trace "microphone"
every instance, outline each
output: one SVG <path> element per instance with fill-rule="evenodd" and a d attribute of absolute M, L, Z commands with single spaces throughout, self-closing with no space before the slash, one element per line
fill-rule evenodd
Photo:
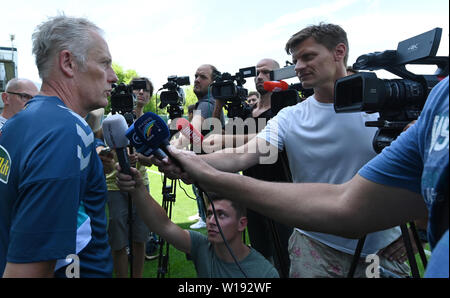
<path fill-rule="evenodd" d="M 156 156 L 159 160 L 171 155 L 170 154 L 167 149 L 169 145 L 170 132 L 169 128 L 163 119 L 156 114 L 151 112 L 147 112 L 135 121 L 126 133 L 126 136 L 134 146 L 138 152 L 148 156 L 152 154 Z M 181 166 L 176 159 L 172 158 L 172 161 L 181 168 Z"/>
<path fill-rule="evenodd" d="M 119 114 L 116 114 L 109 116 L 104 120 L 102 125 L 104 137 L 107 145 L 115 150 L 121 168 L 121 172 L 126 174 L 131 175 L 130 164 L 128 159 L 127 148 L 129 141 L 125 135 L 128 128 L 127 122 L 123 116 Z"/>
<path fill-rule="evenodd" d="M 283 81 L 268 81 L 264 82 L 264 89 L 269 92 L 275 92 L 288 90 L 289 86 L 288 83 L 287 83 Z"/>
<path fill-rule="evenodd" d="M 187 119 L 183 118 L 179 118 L 176 123 L 177 130 L 181 132 L 183 135 L 189 139 L 191 144 L 200 145 L 203 141 L 203 135 L 196 129 L 193 126 Z"/>

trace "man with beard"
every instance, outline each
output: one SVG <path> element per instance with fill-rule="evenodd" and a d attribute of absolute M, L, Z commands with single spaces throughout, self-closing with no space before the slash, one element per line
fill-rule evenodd
<path fill-rule="evenodd" d="M 210 129 L 202 129 L 213 125 L 211 118 L 213 115 L 215 100 L 211 95 L 209 91 L 209 85 L 213 83 L 216 77 L 220 73 L 215 66 L 208 64 L 203 64 L 196 71 L 193 91 L 199 100 L 196 102 L 191 123 L 196 130 L 202 133 L 202 135 L 207 135 L 210 131 Z M 190 229 L 198 229 L 206 227 L 205 218 L 206 220 L 205 209 L 205 205 L 201 196 L 195 186 L 193 186 L 193 191 L 197 199 L 199 218 L 198 222 L 191 225 Z M 184 136 L 180 135 L 181 136 L 170 143 L 178 147 L 182 147 L 190 143 L 185 140 Z M 224 117 L 223 112 L 216 117 L 220 119 L 222 127 L 224 126 Z M 145 160 L 145 157 L 141 156 L 144 160 Z"/>
<path fill-rule="evenodd" d="M 248 222 L 248 230 L 250 241 L 253 247 L 274 264 L 279 271 L 281 276 L 287 277 L 289 268 L 288 240 L 292 232 L 292 228 L 275 222 L 264 216 L 248 208 L 247 212 Z M 214 135 L 204 140 L 204 148 L 208 147 L 205 151 L 211 148 L 219 149 L 224 148 L 226 144 L 232 144 L 236 146 L 242 142 L 246 142 L 256 136 L 256 135 L 274 115 L 271 108 L 271 100 L 272 92 L 269 92 L 264 89 L 264 81 L 270 81 L 270 71 L 280 68 L 279 63 L 272 59 L 266 58 L 259 61 L 256 66 L 255 87 L 261 96 L 258 102 L 254 107 L 250 118 L 255 124 L 256 131 L 250 131 L 245 135 Z M 285 153 L 283 152 L 278 155 L 276 162 L 272 164 L 258 164 L 243 171 L 244 175 L 267 181 L 289 182 L 289 169 L 287 165 Z M 232 137 L 233 141 L 225 140 Z M 218 106 L 222 101 L 217 101 Z"/>

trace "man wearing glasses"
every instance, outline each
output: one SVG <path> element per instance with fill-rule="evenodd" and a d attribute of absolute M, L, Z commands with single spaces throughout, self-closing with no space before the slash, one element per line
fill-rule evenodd
<path fill-rule="evenodd" d="M 4 103 L 4 109 L 0 117 L 0 129 L 6 121 L 17 113 L 22 110 L 26 102 L 38 94 L 39 91 L 34 83 L 27 79 L 12 78 L 8 83 L 6 87 L 6 91 L 2 93 L 2 99 Z"/>

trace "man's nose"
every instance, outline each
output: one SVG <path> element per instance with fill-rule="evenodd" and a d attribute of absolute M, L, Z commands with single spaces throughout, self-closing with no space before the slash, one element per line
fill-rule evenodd
<path fill-rule="evenodd" d="M 116 83 L 118 80 L 118 78 L 114 70 L 111 67 L 108 77 L 108 82 L 111 83 Z"/>

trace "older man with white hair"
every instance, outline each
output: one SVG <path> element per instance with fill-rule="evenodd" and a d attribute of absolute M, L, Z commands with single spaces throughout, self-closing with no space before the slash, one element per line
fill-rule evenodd
<path fill-rule="evenodd" d="M 111 66 L 112 60 L 107 44 L 102 35 L 102 30 L 86 19 L 63 16 L 52 18 L 38 26 L 33 35 L 33 51 L 42 83 L 40 94 L 32 99 L 21 112 L 4 124 L 0 136 L 0 161 L 5 168 L 0 175 L 0 192 L 2 196 L 0 203 L 0 273 L 5 277 L 111 277 L 113 267 L 106 227 L 107 223 L 105 214 L 106 188 L 102 165 L 95 149 L 93 132 L 84 119 L 89 112 L 107 105 L 112 85 L 118 79 Z"/>

